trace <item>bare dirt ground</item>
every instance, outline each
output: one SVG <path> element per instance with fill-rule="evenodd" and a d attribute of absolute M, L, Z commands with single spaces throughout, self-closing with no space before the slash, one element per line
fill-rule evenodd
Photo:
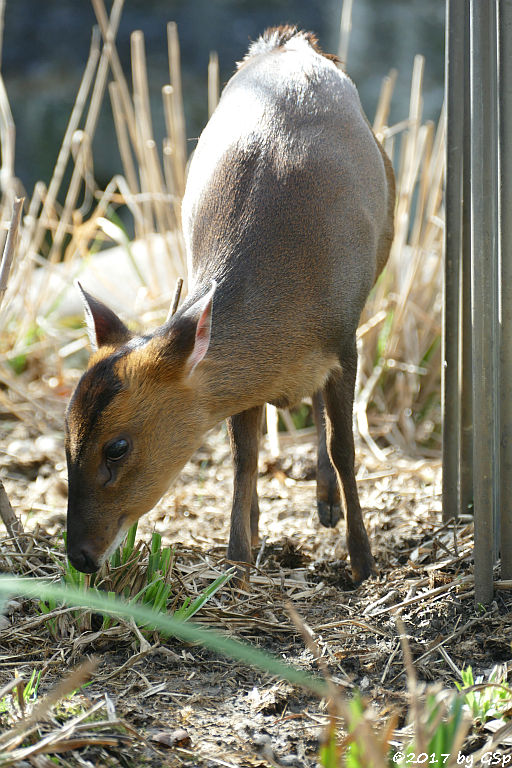
<path fill-rule="evenodd" d="M 512 664 L 512 596 L 501 590 L 488 610 L 474 608 L 470 520 L 460 521 L 456 529 L 440 522 L 440 461 L 408 458 L 394 454 L 384 466 L 359 446 L 357 483 L 380 575 L 354 589 L 347 561 L 343 520 L 335 531 L 319 527 L 315 506 L 315 449 L 311 440 L 283 446 L 281 459 L 274 461 L 263 446 L 259 480 L 262 542 L 250 592 L 239 594 L 227 587 L 202 608 L 197 620 L 261 647 L 306 670 L 318 672 L 318 666 L 285 609 L 290 602 L 310 628 L 330 674 L 349 698 L 357 688 L 382 720 L 394 709 L 404 725 L 407 702 L 405 674 L 395 615 L 400 612 L 408 636 L 419 679 L 454 688 L 455 670 L 471 663 L 476 672 L 488 672 L 496 662 Z M 79 636 L 68 629 L 59 640 L 51 636 L 31 601 L 18 600 L 11 606 L 0 634 L 0 686 L 12 679 L 15 670 L 28 679 L 33 670 L 43 670 L 40 695 L 51 689 L 68 670 L 92 653 L 101 659 L 92 685 L 55 711 L 46 729 L 55 728 L 73 713 L 73 707 L 103 701 L 112 728 L 103 729 L 104 743 L 86 742 L 57 758 L 62 766 L 285 766 L 317 766 L 319 744 L 327 720 L 326 705 L 297 688 L 201 648 L 170 639 L 141 646 L 140 636 L 127 625 L 104 632 L 90 631 Z M 155 527 L 175 549 L 174 579 L 177 603 L 201 589 L 222 570 L 228 531 L 232 471 L 225 429 L 219 426 L 183 472 L 175 488 L 140 522 L 139 535 L 149 537 Z M 61 533 L 65 526 L 66 478 L 62 434 L 38 436 L 20 422 L 3 421 L 0 468 L 10 499 L 28 531 L 44 530 L 39 547 L 48 554 L 42 571 L 55 576 L 64 560 Z M 11 571 L 16 562 L 12 541 L 0 541 L 0 568 Z M 116 724 L 116 717 L 132 728 L 125 731 Z M 170 746 L 153 739 L 159 733 Z"/>

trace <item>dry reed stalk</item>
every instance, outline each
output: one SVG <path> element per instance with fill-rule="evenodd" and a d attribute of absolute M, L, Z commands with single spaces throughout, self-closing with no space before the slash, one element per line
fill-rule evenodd
<path fill-rule="evenodd" d="M 79 175 L 81 178 L 83 198 L 80 207 L 74 209 L 71 214 L 72 220 L 69 230 L 69 234 L 72 233 L 74 225 L 81 222 L 87 214 L 91 206 L 96 192 L 98 188 L 94 176 L 94 170 L 91 141 L 85 132 L 78 130 L 73 137 L 72 150 L 72 156 Z"/>
<path fill-rule="evenodd" d="M 0 169 L 0 188 L 2 195 L 1 215 L 3 220 L 7 217 L 7 213 L 11 206 L 16 192 L 16 187 L 20 187 L 14 175 L 15 145 L 16 130 L 3 79 L 0 74 L 0 141 L 2 149 L 2 157 Z M 3 248 L 3 241 L 1 245 Z"/>
<path fill-rule="evenodd" d="M 175 151 L 175 175 L 178 194 L 182 197 L 184 192 L 185 184 L 185 170 L 187 157 L 185 119 L 183 108 L 180 51 L 177 27 L 176 23 L 170 22 L 167 26 L 168 50 L 170 81 L 172 87 L 171 98 L 171 106 L 172 132 L 169 134 L 172 138 Z"/>
<path fill-rule="evenodd" d="M 181 223 L 181 198 L 183 194 L 185 173 L 184 159 L 179 152 L 176 152 L 176 145 L 173 139 L 176 133 L 176 97 L 172 85 L 165 85 L 162 89 L 162 96 L 167 134 L 168 134 L 164 141 L 164 163 L 165 175 L 169 191 L 172 196 L 173 202 L 174 214 L 177 222 Z"/>
<path fill-rule="evenodd" d="M 211 51 L 210 54 L 208 68 L 208 114 L 210 118 L 219 102 L 219 84 L 220 80 L 219 71 L 219 63 L 218 56 L 216 51 Z"/>
<path fill-rule="evenodd" d="M 24 198 L 15 198 L 12 208 L 11 220 L 0 266 L 0 305 L 1 305 L 7 288 L 7 284 L 17 245 L 19 225 L 24 202 Z"/>
<path fill-rule="evenodd" d="M 175 218 L 179 226 L 179 208 L 176 208 L 176 203 L 178 199 L 175 193 L 175 187 L 173 163 L 173 150 L 171 140 L 166 136 L 163 140 L 162 150 L 163 154 L 163 167 L 166 184 L 170 194 L 172 207 L 174 212 Z M 164 102 L 164 89 L 162 89 L 162 96 Z M 170 88 L 170 86 L 164 86 L 164 88 Z"/>
<path fill-rule="evenodd" d="M 161 232 L 167 232 L 172 230 L 175 226 L 174 216 L 169 202 L 169 197 L 166 190 L 158 153 L 154 139 L 148 139 L 145 144 L 144 148 L 149 177 L 151 184 L 150 198 L 152 202 L 157 224 L 156 231 Z M 169 261 L 173 261 L 173 255 L 169 247 L 169 243 L 164 238 L 164 244 Z"/>
<path fill-rule="evenodd" d="M 279 413 L 277 408 L 271 404 L 267 403 L 265 411 L 268 444 L 272 458 L 278 458 L 280 455 L 280 443 L 278 427 Z"/>
<path fill-rule="evenodd" d="M 104 0 L 92 0 L 92 3 L 104 42 L 104 49 L 109 60 L 114 80 L 119 86 L 121 99 L 126 116 L 127 123 L 132 143 L 136 148 L 136 134 L 135 117 L 126 80 L 115 44 L 115 35 L 113 30 L 110 26 L 104 2 Z"/>
<path fill-rule="evenodd" d="M 84 132 L 91 142 L 94 136 L 106 85 L 109 68 L 109 57 L 118 28 L 122 11 L 124 0 L 114 0 L 106 35 L 110 45 L 104 45 L 101 53 L 93 88 L 89 107 L 85 123 Z M 56 263 L 60 258 L 63 242 L 72 218 L 72 212 L 76 204 L 82 180 L 82 175 L 80 169 L 80 164 L 75 162 L 63 209 L 49 254 L 50 263 Z"/>
<path fill-rule="evenodd" d="M 135 110 L 136 123 L 138 124 L 143 140 L 146 141 L 153 137 L 153 129 L 151 115 L 145 51 L 144 34 L 139 30 L 132 33 L 131 40 L 132 76 L 133 81 L 134 101 L 139 108 Z"/>
<path fill-rule="evenodd" d="M 8 279 L 16 248 L 19 224 L 24 201 L 24 198 L 15 198 L 12 212 L 11 221 L 0 265 L 0 305 L 1 305 L 6 291 Z M 15 540 L 20 551 L 21 551 L 21 546 L 19 542 L 19 537 L 23 532 L 23 528 L 21 523 L 18 519 L 11 505 L 3 484 L 0 479 L 0 516 L 7 530 L 9 537 Z"/>
<path fill-rule="evenodd" d="M 48 192 L 46 185 L 42 181 L 38 181 L 35 185 L 32 197 L 29 202 L 27 214 L 24 218 L 24 225 L 21 232 L 19 250 L 20 254 L 27 254 L 33 250 L 31 246 L 32 245 L 42 212 L 39 214 L 43 200 L 46 199 Z"/>
<path fill-rule="evenodd" d="M 155 209 L 155 213 L 158 224 L 158 228 L 160 232 L 171 231 L 178 226 L 173 210 L 170 204 L 171 200 L 167 190 L 158 155 L 157 147 L 154 140 L 150 138 L 147 142 L 145 147 L 148 166 L 150 170 L 153 188 L 151 195 Z M 172 260 L 173 256 L 169 249 L 167 241 L 165 241 L 169 259 Z"/>
<path fill-rule="evenodd" d="M 139 211 L 135 214 L 136 234 L 148 235 L 155 231 L 155 220 L 157 225 L 156 229 L 163 233 L 171 231 L 177 227 L 176 215 L 169 204 L 171 197 L 166 187 L 154 141 L 150 110 L 143 35 L 136 31 L 132 36 L 132 69 L 134 88 L 134 106 L 127 111 L 134 116 L 136 128 L 137 145 L 132 148 L 139 161 L 139 171 L 142 191 L 138 192 L 129 139 L 128 123 L 129 115 L 124 109 L 124 104 L 121 97 L 122 85 L 117 81 L 111 85 L 111 96 L 118 139 L 125 169 L 131 180 L 133 195 L 129 193 L 133 205 Z M 172 254 L 168 239 L 164 238 L 163 245 L 167 251 L 169 263 L 178 260 L 184 265 L 182 249 L 179 254 Z M 149 273 L 154 296 L 158 293 L 158 281 L 156 277 L 156 270 L 153 266 Z M 93 225 L 83 230 L 93 235 L 95 229 Z M 151 259 L 151 241 L 148 240 L 149 259 Z M 86 239 L 81 242 L 82 249 L 88 246 Z M 76 242 L 72 241 L 70 251 L 75 247 Z M 88 221 L 93 222 L 95 217 L 94 213 Z M 128 204 L 128 200 L 122 201 Z"/>
<path fill-rule="evenodd" d="M 92 84 L 100 55 L 98 30 L 94 29 L 92 34 L 89 54 L 77 95 L 66 129 L 49 186 L 45 196 L 42 210 L 36 222 L 28 250 L 35 252 L 39 251 L 44 234 L 49 225 L 50 215 L 54 211 L 56 199 L 61 186 L 70 155 L 73 137 L 79 125 Z"/>
<path fill-rule="evenodd" d="M 145 57 L 143 36 L 141 32 L 134 32 L 131 36 L 131 50 L 133 93 L 134 110 L 137 140 L 137 152 L 139 159 L 139 170 L 141 189 L 141 203 L 146 229 L 146 235 L 154 231 L 153 212 L 150 196 L 152 187 L 151 170 L 148 166 L 146 159 L 146 142 L 152 139 L 152 133 L 151 118 L 149 112 L 149 100 Z"/>
<path fill-rule="evenodd" d="M 179 213 L 174 203 L 172 209 L 169 203 L 175 194 L 176 178 L 173 179 L 172 189 L 167 188 L 168 173 L 164 178 L 154 140 L 150 109 L 146 62 L 143 36 L 141 32 L 134 32 L 131 37 L 132 51 L 132 76 L 134 89 L 132 106 L 126 94 L 126 84 L 120 73 L 114 72 L 117 79 L 110 89 L 117 135 L 128 184 L 133 194 L 137 196 L 142 213 L 142 227 L 136 234 L 146 236 L 155 231 L 166 232 L 177 228 L 179 220 Z M 138 194 L 138 186 L 128 137 L 132 138 L 132 149 L 137 159 L 140 179 L 140 194 Z M 173 177 L 184 178 L 184 166 L 177 172 L 177 164 L 173 163 Z M 170 252 L 168 241 L 164 238 L 164 244 L 171 262 L 176 256 Z M 167 101 L 167 93 L 174 90 L 169 86 L 164 89 L 164 109 Z M 153 278 L 153 293 L 156 293 L 156 280 Z M 183 252 L 177 257 L 184 263 Z M 170 119 L 166 119 L 169 133 Z M 135 128 L 130 130 L 130 125 L 133 121 Z M 98 17 L 101 24 L 101 13 Z M 151 275 L 156 274 L 153 268 Z M 176 58 L 175 47 L 173 54 Z"/>
<path fill-rule="evenodd" d="M 124 170 L 126 181 L 130 195 L 133 196 L 139 193 L 139 184 L 131 150 L 126 115 L 123 109 L 119 82 L 110 82 L 109 89 L 117 141 Z M 136 238 L 141 238 L 143 233 L 142 226 L 142 221 L 135 219 L 135 234 Z"/>
<path fill-rule="evenodd" d="M 143 216 L 138 199 L 139 195 L 133 193 L 129 187 L 126 179 L 120 175 L 115 175 L 106 187 L 99 200 L 96 208 L 90 217 L 94 222 L 99 217 L 105 216 L 109 205 L 115 198 L 116 190 L 120 193 L 122 201 L 131 212 L 136 228 L 137 224 L 142 231 L 144 225 Z M 93 237 L 91 235 L 89 240 Z"/>
<path fill-rule="evenodd" d="M 27 298 L 33 283 L 34 269 L 38 256 L 31 249 L 30 245 L 38 224 L 38 213 L 41 207 L 41 203 L 46 195 L 46 187 L 43 182 L 37 182 L 31 199 L 29 203 L 27 215 L 22 219 L 19 244 L 12 273 L 12 277 L 9 282 L 6 300 L 0 311 L 0 327 L 7 329 L 10 317 L 15 322 L 17 331 L 16 338 L 10 340 L 9 350 L 13 352 L 26 337 L 27 331 L 33 323 L 36 313 L 36 306 Z M 16 302 L 18 310 L 13 310 L 11 300 Z M 19 306 L 23 307 L 23 312 L 19 311 Z"/>
<path fill-rule="evenodd" d="M 382 140 L 381 134 L 387 124 L 391 103 L 393 93 L 398 73 L 397 69 L 392 69 L 389 73 L 383 80 L 377 108 L 373 125 L 373 130 L 381 142 Z"/>
<path fill-rule="evenodd" d="M 384 81 L 373 127 L 386 148 L 401 134 L 401 154 L 396 180 L 395 237 L 387 267 L 374 289 L 363 313 L 358 339 L 360 351 L 359 390 L 356 402 L 356 415 L 360 434 L 381 461 L 385 455 L 371 435 L 371 425 L 379 411 L 394 415 L 394 419 L 380 436 L 390 444 L 409 451 L 415 450 L 418 439 L 429 439 L 441 416 L 435 409 L 440 385 L 439 354 L 441 292 L 442 222 L 442 184 L 444 161 L 444 112 L 441 116 L 436 133 L 432 123 L 421 124 L 421 87 L 424 63 L 421 57 L 416 57 L 413 72 L 408 120 L 391 127 L 385 126 L 394 78 L 390 76 Z M 419 417 L 423 409 L 430 412 L 427 421 Z"/>

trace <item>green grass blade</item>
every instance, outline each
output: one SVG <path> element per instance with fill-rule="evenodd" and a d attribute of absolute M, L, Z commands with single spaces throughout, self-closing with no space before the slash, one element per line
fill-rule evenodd
<path fill-rule="evenodd" d="M 125 543 L 122 549 L 122 556 L 121 558 L 122 564 L 125 564 L 130 558 L 133 553 L 135 542 L 138 525 L 138 521 L 133 525 L 132 525 L 127 534 Z"/>
<path fill-rule="evenodd" d="M 186 642 L 198 643 L 215 652 L 242 662 L 307 689 L 322 697 L 328 695 L 327 685 L 322 679 L 291 666 L 257 648 L 252 647 L 240 641 L 229 638 L 193 623 L 179 620 L 170 615 L 157 612 L 143 605 L 112 598 L 106 595 L 90 591 L 85 593 L 78 589 L 29 578 L 22 578 L 0 575 L 0 599 L 4 601 L 15 595 L 23 595 L 28 598 L 51 599 L 59 600 L 67 605 L 81 607 L 115 616 L 132 617 L 138 622 L 154 626 L 168 634 Z"/>
<path fill-rule="evenodd" d="M 235 568 L 233 567 L 220 576 L 200 595 L 188 606 L 188 598 L 181 607 L 174 612 L 174 616 L 185 621 L 191 618 L 194 614 L 198 612 L 205 603 L 228 581 L 232 578 Z"/>

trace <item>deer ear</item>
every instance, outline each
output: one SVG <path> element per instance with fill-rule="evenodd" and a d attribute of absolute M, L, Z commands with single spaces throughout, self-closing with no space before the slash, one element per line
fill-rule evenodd
<path fill-rule="evenodd" d="M 195 303 L 187 313 L 198 318 L 195 328 L 195 336 L 193 348 L 188 357 L 187 362 L 188 375 L 191 375 L 199 363 L 203 360 L 207 353 L 210 344 L 212 321 L 212 311 L 213 297 L 217 287 L 217 282 L 212 279 L 212 286 L 209 292 L 203 297 Z"/>
<path fill-rule="evenodd" d="M 119 346 L 128 342 L 133 337 L 128 329 L 115 313 L 100 301 L 93 297 L 82 288 L 81 284 L 77 280 L 76 284 L 81 293 L 82 300 L 84 305 L 85 316 L 87 329 L 91 344 L 94 351 L 101 347 L 106 345 Z"/>

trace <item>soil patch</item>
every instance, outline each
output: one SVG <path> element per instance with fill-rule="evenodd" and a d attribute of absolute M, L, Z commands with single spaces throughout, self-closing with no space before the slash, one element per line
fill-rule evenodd
<path fill-rule="evenodd" d="M 262 542 L 247 594 L 225 587 L 198 613 L 197 620 L 261 647 L 308 671 L 320 669 L 286 610 L 291 603 L 309 628 L 333 679 L 350 697 L 357 689 L 383 719 L 393 708 L 404 722 L 407 701 L 405 671 L 396 622 L 397 611 L 403 620 L 419 679 L 453 689 L 457 669 L 471 663 L 476 673 L 488 673 L 495 663 L 511 663 L 512 597 L 502 591 L 487 611 L 475 609 L 472 570 L 472 526 L 469 518 L 443 527 L 440 514 L 440 461 L 408 458 L 394 454 L 384 466 L 360 446 L 358 452 L 358 487 L 380 576 L 354 588 L 348 566 L 343 522 L 333 531 L 318 525 L 315 507 L 315 447 L 307 434 L 305 441 L 283 446 L 281 459 L 276 460 L 262 447 L 259 481 Z M 93 653 L 101 659 L 92 684 L 70 700 L 70 708 L 81 702 L 89 706 L 102 700 L 111 722 L 122 720 L 129 728 L 115 731 L 110 744 L 91 744 L 67 753 L 62 765 L 113 766 L 317 766 L 319 743 L 327 721 L 326 704 L 293 686 L 195 646 L 151 636 L 145 642 L 129 625 L 53 638 L 31 600 L 11 603 L 0 636 L 0 686 L 9 682 L 16 671 L 28 679 L 33 670 L 41 670 L 40 695 L 51 689 L 69 669 Z M 219 426 L 187 466 L 176 485 L 140 523 L 139 535 L 148 539 L 155 528 L 175 550 L 174 576 L 177 603 L 206 586 L 222 569 L 228 533 L 232 472 L 226 430 Z M 26 530 L 33 533 L 39 562 L 37 573 L 57 576 L 64 560 L 61 535 L 65 526 L 66 492 L 65 460 L 61 433 L 41 437 L 19 422 L 5 422 L 0 463 L 5 486 Z M 6 539 L 0 543 L 0 567 L 4 571 L 18 570 L 14 543 Z M 61 705 L 49 725 L 70 716 Z"/>

